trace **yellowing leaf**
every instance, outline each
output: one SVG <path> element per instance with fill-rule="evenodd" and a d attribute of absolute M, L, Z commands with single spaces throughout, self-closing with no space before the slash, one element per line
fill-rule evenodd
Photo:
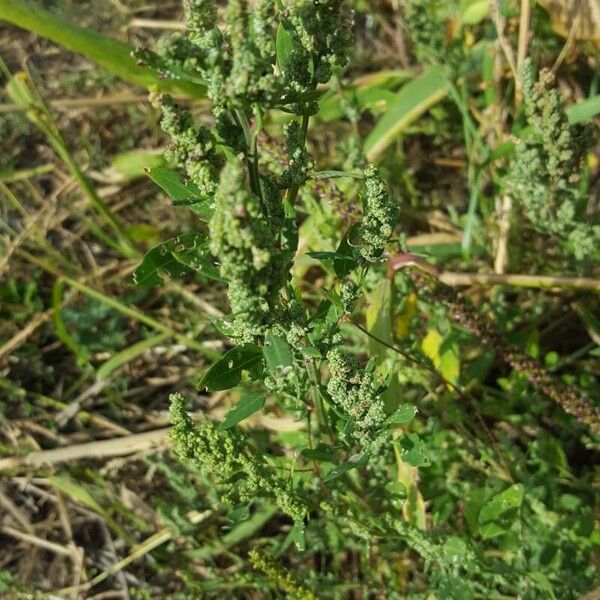
<path fill-rule="evenodd" d="M 443 376 L 445 380 L 453 384 L 457 384 L 460 374 L 460 357 L 458 347 L 456 343 L 448 343 L 436 329 L 430 329 L 426 336 L 422 342 L 422 349 L 425 355 L 430 358 L 438 372 Z"/>
<path fill-rule="evenodd" d="M 393 333 L 395 341 L 399 341 L 405 338 L 409 331 L 411 323 L 416 313 L 417 301 L 417 296 L 415 292 L 411 291 L 406 297 L 404 307 L 401 313 L 400 313 L 394 318 L 393 329 Z"/>

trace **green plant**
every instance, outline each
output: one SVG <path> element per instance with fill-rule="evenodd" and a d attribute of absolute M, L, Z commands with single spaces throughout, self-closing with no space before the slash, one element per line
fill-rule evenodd
<path fill-rule="evenodd" d="M 62 43 L 150 90 L 154 111 L 139 99 L 143 148 L 170 145 L 162 158 L 157 151 L 118 154 L 112 162 L 121 178 L 97 171 L 110 162 L 98 155 L 88 164 L 69 136 L 89 119 L 105 143 L 118 153 L 134 122 L 114 107 L 72 119 L 50 84 L 46 102 L 34 82 L 44 80 L 31 62 L 29 75 L 7 76 L 10 97 L 53 147 L 61 162 L 34 167 L 11 158 L 16 170 L 0 173 L 2 243 L 0 298 L 0 446 L 2 467 L 38 475 L 2 482 L 2 505 L 8 507 L 2 534 L 15 538 L 0 587 L 16 595 L 16 572 L 58 597 L 121 590 L 134 598 L 524 598 L 578 598 L 598 584 L 597 490 L 599 321 L 594 209 L 593 127 L 572 126 L 598 114 L 598 96 L 567 106 L 547 72 L 525 61 L 517 92 L 511 47 L 531 38 L 529 55 L 550 66 L 565 43 L 548 32 L 536 6 L 529 36 L 513 2 L 418 0 L 397 4 L 343 0 L 186 0 L 184 29 L 136 52 L 19 2 L 0 2 L 0 16 Z M 564 89 L 595 90 L 596 76 L 570 57 L 556 73 Z M 66 166 L 95 213 L 64 192 Z M 156 209 L 156 189 L 142 179 L 143 169 L 180 210 Z M 168 231 L 177 233 L 143 254 L 137 249 Z M 107 102 L 104 97 L 76 99 L 74 106 Z M 167 392 L 173 429 L 166 443 Z M 503 242 L 509 256 L 495 263 Z"/>
<path fill-rule="evenodd" d="M 523 90 L 526 116 L 531 130 L 527 136 L 518 142 L 507 179 L 507 188 L 524 209 L 530 221 L 537 230 L 556 238 L 578 259 L 598 259 L 600 255 L 600 224 L 591 222 L 586 214 L 588 191 L 576 181 L 589 141 L 589 128 L 584 126 L 570 126 L 560 94 L 553 86 L 555 77 L 548 71 L 542 71 L 537 80 L 533 64 L 529 61 L 523 65 L 520 77 Z"/>
<path fill-rule="evenodd" d="M 391 193 L 379 169 L 355 153 L 352 166 L 317 171 L 318 157 L 311 149 L 310 122 L 330 77 L 340 79 L 352 47 L 350 8 L 341 0 L 285 2 L 231 0 L 221 25 L 213 2 L 188 0 L 185 4 L 188 33 L 176 35 L 162 44 L 162 57 L 139 53 L 188 79 L 206 82 L 214 119 L 214 130 L 196 122 L 191 113 L 166 96 L 156 97 L 163 114 L 162 125 L 173 141 L 166 157 L 185 172 L 184 178 L 167 169 L 150 175 L 180 203 L 181 199 L 206 222 L 207 240 L 178 248 L 176 238 L 154 254 L 172 257 L 166 270 L 190 267 L 209 277 L 208 264 L 226 285 L 231 313 L 214 325 L 237 344 L 207 370 L 198 385 L 210 391 L 229 390 L 239 399 L 220 426 L 204 418 L 194 426 L 181 395 L 172 396 L 173 441 L 178 454 L 199 469 L 237 520 L 256 502 L 273 502 L 294 522 L 286 541 L 272 545 L 281 554 L 292 541 L 303 552 L 336 552 L 336 544 L 317 537 L 320 523 L 328 530 L 374 545 L 419 554 L 426 580 L 417 575 L 413 590 L 430 589 L 443 598 L 473 598 L 492 588 L 498 594 L 540 597 L 567 589 L 556 575 L 572 567 L 554 565 L 549 575 L 532 557 L 542 549 L 526 533 L 540 526 L 537 516 L 552 511 L 531 488 L 527 495 L 497 446 L 484 450 L 481 440 L 443 429 L 437 417 L 418 422 L 414 391 L 406 382 L 425 382 L 433 371 L 449 389 L 470 397 L 458 384 L 459 367 L 437 341 L 453 327 L 448 315 L 485 342 L 502 340 L 495 330 L 481 326 L 473 312 L 451 293 L 415 280 L 430 319 L 436 324 L 423 341 L 411 333 L 412 350 L 403 350 L 390 335 L 391 321 L 403 318 L 396 300 L 416 298 L 411 278 L 385 279 L 388 254 L 403 248 L 397 227 L 402 194 Z M 466 492 L 468 527 L 460 538 L 444 529 L 428 533 L 422 493 L 452 464 L 471 473 L 495 465 L 496 474 L 465 487 L 466 472 L 443 493 L 454 498 L 440 524 L 455 510 L 458 498 Z M 268 445 L 238 431 L 239 424 L 268 406 L 277 413 L 286 412 L 307 423 L 294 458 L 274 456 Z M 507 346 L 499 346 L 501 356 L 538 388 L 597 431 L 597 413 L 584 401 L 555 390 L 542 368 Z M 336 225 L 322 247 L 311 248 L 310 256 L 327 279 L 316 289 L 293 277 L 299 268 L 298 238 L 312 218 L 322 230 L 330 220 Z M 423 98 L 430 105 L 450 90 L 465 119 L 465 136 L 483 152 L 464 100 L 465 86 L 459 90 L 451 80 L 460 72 L 460 43 L 452 43 L 455 60 L 445 80 Z M 263 555 L 252 549 L 251 560 L 275 586 L 297 597 L 313 597 Z M 444 52 L 442 34 L 417 40 L 417 51 L 427 60 L 439 61 Z M 363 209 L 346 228 L 335 212 L 340 210 L 340 189 L 348 207 L 358 198 Z M 551 126 L 535 117 L 541 101 L 532 99 L 533 87 L 524 85 L 528 118 L 540 128 Z M 432 7 L 411 4 L 407 17 L 410 22 L 432 21 Z M 334 204 L 317 203 L 325 181 L 334 189 Z M 357 331 L 369 335 L 369 357 L 355 345 Z M 518 148 L 510 181 L 517 181 L 525 149 Z M 486 550 L 498 542 L 511 555 L 493 559 Z M 574 166 L 562 153 L 563 180 Z M 470 178 L 475 184 L 479 167 L 473 160 Z M 368 331 L 359 324 L 366 305 Z M 325 575 L 312 574 L 313 580 L 327 586 Z M 362 147 L 355 132 L 351 136 L 355 149 Z M 573 555 L 585 563 L 584 549 Z M 571 542 L 561 538 L 565 551 Z"/>

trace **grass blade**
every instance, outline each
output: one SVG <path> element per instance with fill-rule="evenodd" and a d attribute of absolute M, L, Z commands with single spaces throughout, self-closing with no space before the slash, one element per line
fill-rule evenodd
<path fill-rule="evenodd" d="M 387 147 L 409 124 L 413 122 L 430 108 L 447 95 L 450 86 L 440 66 L 431 66 L 424 73 L 403 87 L 397 95 L 394 102 L 390 102 L 388 110 L 375 126 L 365 142 L 365 152 L 369 161 L 375 161 Z"/>
<path fill-rule="evenodd" d="M 133 50 L 129 45 L 87 28 L 81 27 L 60 18 L 50 12 L 22 0 L 0 0 L 0 19 L 37 34 L 48 39 L 97 63 L 110 72 L 127 81 L 143 87 L 156 88 L 161 91 L 184 94 L 193 97 L 205 97 L 205 91 L 202 86 L 188 82 L 161 78 L 158 72 L 146 66 L 140 66 L 131 54 Z"/>

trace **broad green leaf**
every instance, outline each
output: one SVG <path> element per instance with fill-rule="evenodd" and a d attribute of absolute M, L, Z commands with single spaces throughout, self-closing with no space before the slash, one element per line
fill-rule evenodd
<path fill-rule="evenodd" d="M 360 454 L 356 454 L 349 458 L 349 460 L 337 466 L 328 473 L 324 479 L 324 482 L 329 482 L 338 478 L 347 472 L 353 469 L 363 467 L 368 463 L 370 456 L 367 452 Z"/>
<path fill-rule="evenodd" d="M 396 441 L 399 445 L 401 449 L 401 459 L 410 465 L 417 467 L 428 466 L 430 463 L 429 451 L 424 441 L 415 433 L 410 433 L 405 435 L 400 436 Z"/>
<path fill-rule="evenodd" d="M 301 451 L 302 456 L 309 460 L 313 460 L 323 462 L 332 462 L 335 460 L 337 453 L 335 447 L 321 443 L 319 443 L 317 447 L 313 449 L 309 448 L 306 448 Z"/>
<path fill-rule="evenodd" d="M 209 368 L 200 380 L 198 384 L 199 389 L 205 388 L 210 391 L 215 391 L 231 389 L 240 383 L 244 371 L 249 372 L 253 378 L 259 377 L 263 364 L 263 357 L 262 350 L 253 344 L 244 344 L 233 348 L 226 353 Z"/>
<path fill-rule="evenodd" d="M 179 66 L 170 61 L 168 61 L 160 55 L 153 51 L 143 48 L 136 48 L 131 55 L 137 60 L 137 64 L 141 64 L 151 68 L 157 72 L 163 77 L 190 82 L 197 85 L 203 86 L 207 83 L 200 78 L 188 72 Z"/>
<path fill-rule="evenodd" d="M 71 477 L 67 475 L 57 475 L 48 478 L 48 483 L 55 486 L 59 491 L 65 494 L 74 501 L 91 510 L 103 518 L 110 527 L 121 535 L 126 537 L 127 535 L 121 526 L 111 517 L 106 509 L 97 501 L 88 488 Z"/>
<path fill-rule="evenodd" d="M 418 412 L 416 406 L 409 404 L 404 404 L 397 410 L 389 416 L 386 420 L 386 424 L 390 425 L 403 424 L 409 423 L 415 416 Z"/>
<path fill-rule="evenodd" d="M 263 352 L 268 369 L 272 372 L 277 372 L 282 368 L 291 366 L 293 361 L 293 357 L 291 349 L 288 343 L 283 337 L 268 333 L 265 337 Z"/>
<path fill-rule="evenodd" d="M 336 275 L 341 279 L 345 278 L 356 267 L 357 262 L 353 257 L 353 251 L 348 241 L 348 237 L 353 234 L 355 228 L 351 227 L 349 231 L 343 236 L 335 252 L 327 251 L 308 252 L 307 255 L 318 260 L 331 261 Z"/>
<path fill-rule="evenodd" d="M 570 124 L 576 124 L 591 119 L 600 113 L 600 95 L 597 95 L 566 107 L 566 113 Z"/>
<path fill-rule="evenodd" d="M 367 89 L 344 90 L 345 94 L 354 100 L 356 106 L 361 113 L 368 109 L 373 113 L 378 114 L 386 110 L 389 106 L 396 98 L 396 94 L 390 90 L 378 87 L 365 88 Z M 340 96 L 337 93 L 326 98 L 321 102 L 318 117 L 321 122 L 330 122 L 344 116 L 344 111 Z"/>
<path fill-rule="evenodd" d="M 248 395 L 243 397 L 229 410 L 219 428 L 222 430 L 228 429 L 239 423 L 256 412 L 262 410 L 265 404 L 265 395 Z"/>
<path fill-rule="evenodd" d="M 166 275 L 175 278 L 183 276 L 191 271 L 195 271 L 211 279 L 222 280 L 212 257 L 208 249 L 206 238 L 199 234 L 189 233 L 182 234 L 154 247 L 145 254 L 140 265 L 133 271 L 133 278 L 136 285 L 146 288 L 157 286 L 162 284 Z"/>
<path fill-rule="evenodd" d="M 46 38 L 97 63 L 110 72 L 134 84 L 167 92 L 181 93 L 193 97 L 205 97 L 205 87 L 187 82 L 164 78 L 153 69 L 139 65 L 131 55 L 133 48 L 126 44 L 87 28 L 78 26 L 24 0 L 0 0 L 0 19 L 8 22 Z"/>
<path fill-rule="evenodd" d="M 156 168 L 162 167 L 166 164 L 161 150 L 157 151 L 141 149 L 136 149 L 115 155 L 111 161 L 108 175 L 112 175 L 120 181 L 125 182 L 133 180 L 144 176 L 147 171 Z"/>
<path fill-rule="evenodd" d="M 359 76 L 340 92 L 336 93 L 330 93 L 321 100 L 317 117 L 321 122 L 328 122 L 343 117 L 345 113 L 344 106 L 351 98 L 361 112 L 369 108 L 374 114 L 386 109 L 389 103 L 397 97 L 394 91 L 400 86 L 413 78 L 414 74 L 411 70 L 383 70 Z"/>
<path fill-rule="evenodd" d="M 449 90 L 449 83 L 443 72 L 442 68 L 438 66 L 431 66 L 420 76 L 404 86 L 396 96 L 395 100 L 389 104 L 388 110 L 378 122 L 367 138 L 364 149 L 368 160 L 374 162 L 395 138 L 399 136 L 406 127 L 417 119 L 430 108 L 446 96 Z"/>
<path fill-rule="evenodd" d="M 280 23 L 277 30 L 276 37 L 276 56 L 277 66 L 280 72 L 284 73 L 287 67 L 290 58 L 294 50 L 294 41 L 292 35 L 286 30 L 284 26 Z"/>
<path fill-rule="evenodd" d="M 446 381 L 456 385 L 458 382 L 460 374 L 460 358 L 459 349 L 457 343 L 443 338 L 441 334 L 435 329 L 430 329 L 426 336 L 422 341 L 421 346 L 424 353 L 432 362 L 436 369 L 443 377 Z"/>
<path fill-rule="evenodd" d="M 356 266 L 357 262 L 353 257 L 353 249 L 349 242 L 349 240 L 356 230 L 356 226 L 352 226 L 342 238 L 336 250 L 336 255 L 347 257 L 343 259 L 337 259 L 333 261 L 334 270 L 338 278 L 342 279 L 349 275 Z"/>
<path fill-rule="evenodd" d="M 522 484 L 514 484 L 505 490 L 494 496 L 484 504 L 479 514 L 479 523 L 483 524 L 491 522 L 507 516 L 507 513 L 514 514 L 521 506 L 524 496 L 524 488 Z"/>
<path fill-rule="evenodd" d="M 404 488 L 406 495 L 406 501 L 403 503 L 402 510 L 404 517 L 407 521 L 420 529 L 425 529 L 427 524 L 425 502 L 418 486 L 419 480 L 419 473 L 417 468 L 409 464 L 403 458 L 404 451 L 399 443 L 394 443 L 394 453 L 396 458 L 397 480 Z"/>
<path fill-rule="evenodd" d="M 49 478 L 49 482 L 75 501 L 90 509 L 99 515 L 106 516 L 106 511 L 93 496 L 90 492 L 87 487 L 77 482 L 67 475 L 58 475 Z"/>
<path fill-rule="evenodd" d="M 147 171 L 148 176 L 171 198 L 175 206 L 185 206 L 205 219 L 209 219 L 213 211 L 212 200 L 202 195 L 198 187 L 192 183 L 187 181 L 181 174 L 174 170 L 163 166 L 162 167 L 152 168 Z"/>
<path fill-rule="evenodd" d="M 468 25 L 473 25 L 478 23 L 484 19 L 489 15 L 489 0 L 461 0 L 459 11 L 461 23 Z"/>
<path fill-rule="evenodd" d="M 407 489 L 405 485 L 400 481 L 389 481 L 385 486 L 386 491 L 391 495 L 398 497 L 403 499 L 407 497 Z"/>

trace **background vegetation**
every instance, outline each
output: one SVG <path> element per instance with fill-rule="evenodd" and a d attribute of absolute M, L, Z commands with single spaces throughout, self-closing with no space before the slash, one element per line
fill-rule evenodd
<path fill-rule="evenodd" d="M 572 11 L 567 3 L 356 1 L 353 49 L 348 66 L 340 66 L 321 97 L 307 134 L 307 146 L 321 175 L 310 179 L 300 194 L 294 284 L 326 327 L 341 320 L 319 301 L 326 298 L 343 313 L 348 226 L 359 220 L 365 193 L 355 175 L 363 156 L 378 166 L 400 213 L 386 254 L 436 266 L 434 277 L 412 268 L 386 278 L 387 261 L 371 267 L 340 326 L 344 350 L 362 365 L 374 357 L 392 407 L 384 431 L 395 439 L 375 458 L 358 453 L 348 438 L 319 429 L 318 418 L 271 387 L 266 399 L 244 394 L 256 384 L 224 390 L 222 374 L 209 367 L 234 345 L 221 323 L 229 309 L 225 283 L 207 278 L 207 264 L 193 265 L 173 245 L 151 252 L 159 242 L 207 232 L 201 209 L 186 211 L 188 194 L 162 157 L 171 140 L 160 130 L 156 93 L 171 93 L 203 124 L 215 127 L 204 84 L 169 72 L 154 54 L 130 55 L 133 48 L 157 49 L 167 34 L 184 29 L 180 2 L 56 0 L 27 4 L 18 0 L 0 0 L 0 51 L 3 88 L 0 104 L 0 597 L 103 598 L 580 598 L 597 587 L 598 424 L 600 341 L 598 70 L 600 27 L 591 1 Z M 178 459 L 168 437 L 171 393 L 179 441 L 195 439 L 183 408 L 200 421 L 226 422 L 240 456 L 253 447 L 270 482 L 269 492 L 227 504 L 222 500 L 243 485 L 236 474 L 225 484 L 205 467 L 227 434 L 209 429 L 188 454 L 208 443 L 200 465 Z M 286 159 L 281 128 L 287 117 L 273 110 L 260 140 L 272 163 Z M 282 506 L 289 489 L 312 507 L 304 529 L 291 519 L 295 504 Z M 266 354 L 266 365 L 279 373 L 281 353 Z M 320 394 L 329 399 L 341 390 L 322 384 Z M 257 464 L 252 454 L 236 464 L 246 470 Z M 340 392 L 342 404 L 355 382 Z"/>

